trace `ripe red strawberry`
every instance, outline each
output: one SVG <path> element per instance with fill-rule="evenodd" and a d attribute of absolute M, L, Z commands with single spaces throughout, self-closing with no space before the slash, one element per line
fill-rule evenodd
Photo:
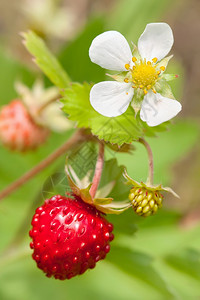
<path fill-rule="evenodd" d="M 29 149 L 33 149 L 35 148 L 45 141 L 49 133 L 48 130 L 36 124 L 21 101 L 16 99 L 9 104 L 3 107 L 0 113 L 0 139 L 3 144 L 14 150 L 24 151 Z"/>
<path fill-rule="evenodd" d="M 32 222 L 33 227 L 30 231 L 30 236 L 34 240 L 30 243 L 30 247 L 34 250 L 32 257 L 36 262 L 38 267 L 44 271 L 47 277 L 55 276 L 55 278 L 60 280 L 69 279 L 79 274 L 83 273 L 89 268 L 93 269 L 99 260 L 104 259 L 110 248 L 109 242 L 113 240 L 114 236 L 112 233 L 113 225 L 106 220 L 96 208 L 83 202 L 78 196 L 68 198 L 58 195 L 46 200 L 42 206 L 36 209 L 36 213 L 33 217 Z"/>

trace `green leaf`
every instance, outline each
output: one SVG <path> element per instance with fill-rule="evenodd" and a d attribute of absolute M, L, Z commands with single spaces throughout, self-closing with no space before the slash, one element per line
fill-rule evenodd
<path fill-rule="evenodd" d="M 125 113 L 117 117 L 114 117 L 110 118 L 99 115 L 92 119 L 91 122 L 91 130 L 94 135 L 98 136 L 99 139 L 102 139 L 111 143 L 121 145 L 125 143 L 130 143 L 134 140 L 138 140 L 143 134 L 142 128 L 139 125 L 136 118 L 135 117 L 135 113 L 132 107 L 130 105 L 129 107 Z"/>
<path fill-rule="evenodd" d="M 111 250 L 111 254 L 109 255 L 108 260 L 114 264 L 119 268 L 130 276 L 134 278 L 139 278 L 142 282 L 146 283 L 152 287 L 160 292 L 164 295 L 170 297 L 169 299 L 174 299 L 174 297 L 166 283 L 160 275 L 153 266 L 153 261 L 151 257 L 147 255 L 140 252 L 136 252 L 129 249 L 125 247 L 119 246 L 113 246 Z"/>
<path fill-rule="evenodd" d="M 82 85 L 74 82 L 70 88 L 66 89 L 63 93 L 64 98 L 60 101 L 63 103 L 63 111 L 69 114 L 69 119 L 77 122 L 77 127 L 82 127 L 91 128 L 92 133 L 100 139 L 116 144 L 121 145 L 125 143 L 131 143 L 134 139 L 138 139 L 143 133 L 142 128 L 138 126 L 138 123 L 135 117 L 134 111 L 130 106 L 125 113 L 118 117 L 113 118 L 105 117 L 100 114 L 94 110 L 90 103 L 89 99 L 89 95 L 91 87 L 89 84 L 85 83 Z"/>
<path fill-rule="evenodd" d="M 168 264 L 180 272 L 184 273 L 198 280 L 200 280 L 200 252 L 194 249 L 185 249 L 180 252 L 175 254 L 171 254 L 166 257 L 165 259 Z"/>
<path fill-rule="evenodd" d="M 89 95 L 91 87 L 88 83 L 81 84 L 77 83 L 73 83 L 70 88 L 68 88 L 62 91 L 63 98 L 61 101 L 63 105 L 62 110 L 68 114 L 68 118 L 73 121 L 76 121 L 77 127 L 81 127 L 90 128 L 93 134 L 97 136 L 99 139 L 103 140 L 112 144 L 116 144 L 119 146 L 123 145 L 124 143 L 128 144 L 135 140 L 137 140 L 141 137 L 145 135 L 151 136 L 155 136 L 157 131 L 164 131 L 169 123 L 170 122 L 166 122 L 158 126 L 153 127 L 149 127 L 145 122 L 141 121 L 141 120 L 138 114 L 136 118 L 134 110 L 130 105 L 126 112 L 120 116 L 111 118 L 103 116 L 94 110 L 90 103 L 89 99 Z"/>
<path fill-rule="evenodd" d="M 84 83 L 83 85 L 78 83 L 73 83 L 71 87 L 66 89 L 61 93 L 64 97 L 61 101 L 62 104 L 63 102 L 63 106 L 62 110 L 69 115 L 68 117 L 69 119 L 77 122 L 77 127 L 82 127 L 89 128 L 91 123 L 91 119 L 99 115 L 92 107 L 89 101 L 89 95 L 91 87 L 88 83 Z"/>
<path fill-rule="evenodd" d="M 49 50 L 42 39 L 33 32 L 29 30 L 29 32 L 23 34 L 24 39 L 24 43 L 29 52 L 34 56 L 35 60 L 35 62 L 38 66 L 44 73 L 57 87 L 62 88 L 66 88 L 68 85 L 69 87 L 70 79 L 56 58 Z"/>
<path fill-rule="evenodd" d="M 197 299 L 200 292 L 199 282 L 200 274 L 199 270 L 200 266 L 200 255 L 199 251 L 200 239 L 200 226 L 198 226 L 188 230 L 183 230 L 179 225 L 180 216 L 176 215 L 169 211 L 161 211 L 160 213 L 152 218 L 140 219 L 137 226 L 139 227 L 136 240 L 129 236 L 123 237 L 120 241 L 124 246 L 129 247 L 134 251 L 142 252 L 149 256 L 153 257 L 152 266 L 157 269 L 162 277 L 170 288 L 175 294 L 177 299 L 185 300 L 190 299 Z M 188 244 L 190 248 L 188 250 Z"/>

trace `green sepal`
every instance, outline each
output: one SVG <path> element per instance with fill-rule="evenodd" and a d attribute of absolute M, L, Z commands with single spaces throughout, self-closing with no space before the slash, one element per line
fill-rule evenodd
<path fill-rule="evenodd" d="M 165 79 L 162 77 L 155 85 L 155 87 L 156 91 L 162 95 L 164 97 L 170 98 L 171 99 L 175 99 L 175 98 L 171 89 L 171 88 Z"/>
<path fill-rule="evenodd" d="M 114 181 L 112 181 L 107 184 L 98 189 L 95 196 L 97 197 L 95 198 L 103 199 L 101 198 L 106 199 L 112 199 L 110 198 L 105 198 L 106 196 L 110 194 L 110 193 L 114 187 L 116 182 Z"/>
<path fill-rule="evenodd" d="M 137 46 L 133 43 L 132 42 L 133 47 L 132 54 L 133 57 L 136 57 L 137 60 L 140 60 L 141 58 L 141 57 L 138 50 Z"/>
<path fill-rule="evenodd" d="M 135 117 L 141 109 L 143 98 L 144 100 L 144 94 L 143 90 L 139 89 L 135 89 L 135 90 L 131 103 L 131 107 L 134 109 L 135 113 Z"/>
<path fill-rule="evenodd" d="M 90 194 L 90 189 L 92 185 L 92 183 L 90 183 L 89 186 L 84 189 L 80 189 L 79 192 L 80 190 L 80 194 L 77 196 L 81 196 L 79 197 L 85 202 L 89 204 L 94 204 L 93 200 Z"/>
<path fill-rule="evenodd" d="M 161 74 L 165 71 L 162 71 L 161 70 L 160 67 L 164 66 L 166 70 L 168 64 L 170 60 L 173 56 L 174 55 L 170 55 L 170 56 L 164 58 L 156 64 L 156 69 L 161 71 L 161 72 Z"/>
<path fill-rule="evenodd" d="M 97 209 L 103 213 L 110 214 L 119 214 L 123 212 L 128 209 L 131 205 L 129 201 L 123 201 L 119 202 L 113 201 L 113 198 L 92 198 L 90 191 L 92 184 L 91 182 L 86 188 L 80 188 L 74 181 L 71 177 L 70 174 L 68 165 L 66 163 L 65 170 L 68 180 L 70 187 L 73 193 L 74 194 L 78 196 L 86 203 L 96 207 Z M 111 187 L 113 187 L 113 183 L 112 182 Z"/>
<path fill-rule="evenodd" d="M 46 89 L 43 82 L 41 79 L 37 79 L 31 88 L 19 81 L 15 81 L 15 87 L 16 91 L 20 97 L 29 113 L 35 122 L 36 123 L 49 129 L 56 132 L 62 132 L 70 129 L 73 127 L 73 123 L 67 119 L 65 115 L 60 108 L 60 103 L 55 99 L 59 99 L 60 95 L 59 90 L 56 86 L 52 86 L 47 88 Z"/>
<path fill-rule="evenodd" d="M 124 82 L 124 79 L 129 77 L 126 76 L 128 75 L 126 74 L 129 72 L 125 71 L 117 74 L 112 74 L 114 75 L 106 73 L 106 75 L 110 77 L 116 81 L 120 82 Z"/>
<path fill-rule="evenodd" d="M 148 183 L 140 182 L 140 183 L 131 178 L 127 173 L 126 169 L 124 169 L 124 173 L 123 174 L 126 180 L 127 180 L 126 184 L 136 187 L 140 188 L 144 188 L 148 190 L 149 191 L 155 192 L 156 191 L 163 191 L 171 193 L 174 196 L 178 198 L 181 198 L 169 187 L 163 187 L 162 184 L 156 185 L 151 185 Z"/>
<path fill-rule="evenodd" d="M 116 215 L 120 214 L 125 211 L 129 209 L 132 205 L 130 202 L 131 201 L 120 201 L 118 202 L 114 201 L 109 204 L 105 205 L 100 205 L 96 207 L 99 210 L 103 213 L 108 214 L 116 214 Z"/>
<path fill-rule="evenodd" d="M 178 77 L 178 75 L 176 74 L 163 74 L 162 77 L 163 78 L 167 81 L 171 81 L 177 79 Z"/>
<path fill-rule="evenodd" d="M 105 205 L 110 204 L 113 200 L 113 198 L 95 198 L 94 201 L 94 205 Z"/>
<path fill-rule="evenodd" d="M 88 184 L 90 185 L 84 189 L 80 189 L 75 183 L 72 179 L 69 173 L 69 171 L 66 165 L 65 169 L 66 175 L 67 176 L 70 187 L 73 193 L 78 196 L 82 199 L 83 199 L 83 201 L 89 204 L 93 204 L 92 198 L 89 192 L 90 189 L 92 184 Z"/>

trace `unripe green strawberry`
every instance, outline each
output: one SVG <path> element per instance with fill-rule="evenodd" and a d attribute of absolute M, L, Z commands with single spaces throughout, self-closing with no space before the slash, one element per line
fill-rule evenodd
<path fill-rule="evenodd" d="M 133 187 L 130 191 L 129 198 L 132 203 L 134 211 L 139 215 L 142 216 L 146 217 L 152 215 L 156 213 L 158 209 L 162 207 L 163 197 L 163 195 L 158 190 L 154 191 L 148 189 L 144 187 Z"/>

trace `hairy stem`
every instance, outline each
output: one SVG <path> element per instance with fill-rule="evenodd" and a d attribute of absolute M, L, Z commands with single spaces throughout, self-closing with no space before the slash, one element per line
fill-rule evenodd
<path fill-rule="evenodd" d="M 96 165 L 95 171 L 93 179 L 93 181 L 92 185 L 90 189 L 90 193 L 92 197 L 93 198 L 94 198 L 99 185 L 103 168 L 104 160 L 104 144 L 101 142 L 99 142 L 99 152 Z"/>
<path fill-rule="evenodd" d="M 146 149 L 148 154 L 149 164 L 149 172 L 147 182 L 148 184 L 153 185 L 153 181 L 154 169 L 153 158 L 153 154 L 150 146 L 145 139 L 141 138 L 140 137 L 139 142 L 144 145 Z"/>
<path fill-rule="evenodd" d="M 15 191 L 31 179 L 48 166 L 67 151 L 70 149 L 74 148 L 78 144 L 82 143 L 90 137 L 86 134 L 85 134 L 84 130 L 79 130 L 67 141 L 60 147 L 51 154 L 37 165 L 30 170 L 8 186 L 3 190 L 0 193 L 0 200 L 1 200 L 9 195 Z"/>

